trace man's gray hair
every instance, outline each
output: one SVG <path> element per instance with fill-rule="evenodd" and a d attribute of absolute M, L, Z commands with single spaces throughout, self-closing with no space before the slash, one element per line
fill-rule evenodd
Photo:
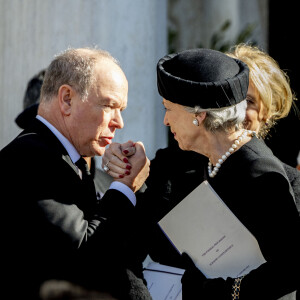
<path fill-rule="evenodd" d="M 69 48 L 58 55 L 57 54 L 47 69 L 41 91 L 41 101 L 49 101 L 52 97 L 56 96 L 60 87 L 65 84 L 69 85 L 75 89 L 80 95 L 83 101 L 87 98 L 89 89 L 92 85 L 94 81 L 94 69 L 96 62 L 103 58 L 109 59 L 118 65 L 120 65 L 118 61 L 107 51 L 95 48 L 81 48 L 77 49 Z"/>
<path fill-rule="evenodd" d="M 189 112 L 197 115 L 201 112 L 206 112 L 206 117 L 203 124 L 206 130 L 213 132 L 220 131 L 227 131 L 233 128 L 236 130 L 242 127 L 245 118 L 247 106 L 247 102 L 248 101 L 244 100 L 239 103 L 233 106 L 216 109 L 202 109 L 201 107 L 197 106 L 193 108 L 191 107 L 184 107 Z"/>

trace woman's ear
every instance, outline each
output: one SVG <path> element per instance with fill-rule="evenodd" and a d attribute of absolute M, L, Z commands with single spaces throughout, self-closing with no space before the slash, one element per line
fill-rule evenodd
<path fill-rule="evenodd" d="M 59 106 L 62 114 L 66 116 L 68 116 L 71 114 L 72 98 L 74 96 L 74 92 L 71 86 L 64 84 L 66 85 L 63 85 L 59 88 L 58 95 Z"/>

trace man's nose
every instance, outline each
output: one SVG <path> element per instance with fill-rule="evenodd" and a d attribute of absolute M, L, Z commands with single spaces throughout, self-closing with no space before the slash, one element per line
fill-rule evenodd
<path fill-rule="evenodd" d="M 113 126 L 118 129 L 122 129 L 124 127 L 124 123 L 121 113 L 121 111 L 116 111 L 113 118 L 111 122 L 111 126 Z"/>

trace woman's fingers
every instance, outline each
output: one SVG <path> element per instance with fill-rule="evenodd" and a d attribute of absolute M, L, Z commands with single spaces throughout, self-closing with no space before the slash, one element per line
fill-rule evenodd
<path fill-rule="evenodd" d="M 135 154 L 136 150 L 135 146 L 127 147 L 128 148 L 123 148 L 123 145 L 122 148 L 122 153 L 127 157 L 129 157 Z"/>
<path fill-rule="evenodd" d="M 132 141 L 128 141 L 128 142 L 121 145 L 122 144 L 116 143 L 112 143 L 106 150 L 102 158 L 102 166 L 103 170 L 109 174 L 111 176 L 115 178 L 121 178 L 125 176 L 130 174 L 130 170 L 132 167 L 127 157 L 122 154 L 122 146 L 125 145 L 125 148 L 129 149 L 132 147 L 133 143 Z M 132 150 L 129 151 L 133 152 Z"/>
<path fill-rule="evenodd" d="M 105 171 L 111 176 L 115 178 L 122 178 L 126 175 L 129 175 L 130 173 L 131 168 L 132 168 L 127 158 L 124 158 L 124 161 L 121 161 L 118 157 L 114 156 L 115 157 L 111 157 L 111 160 L 106 160 L 106 162 L 104 162 L 102 160 L 102 166 Z"/>

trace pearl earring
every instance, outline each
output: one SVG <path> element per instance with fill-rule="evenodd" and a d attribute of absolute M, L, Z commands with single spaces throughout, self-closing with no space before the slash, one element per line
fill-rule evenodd
<path fill-rule="evenodd" d="M 193 120 L 193 124 L 196 126 L 199 126 L 199 123 L 197 119 L 196 118 Z"/>

